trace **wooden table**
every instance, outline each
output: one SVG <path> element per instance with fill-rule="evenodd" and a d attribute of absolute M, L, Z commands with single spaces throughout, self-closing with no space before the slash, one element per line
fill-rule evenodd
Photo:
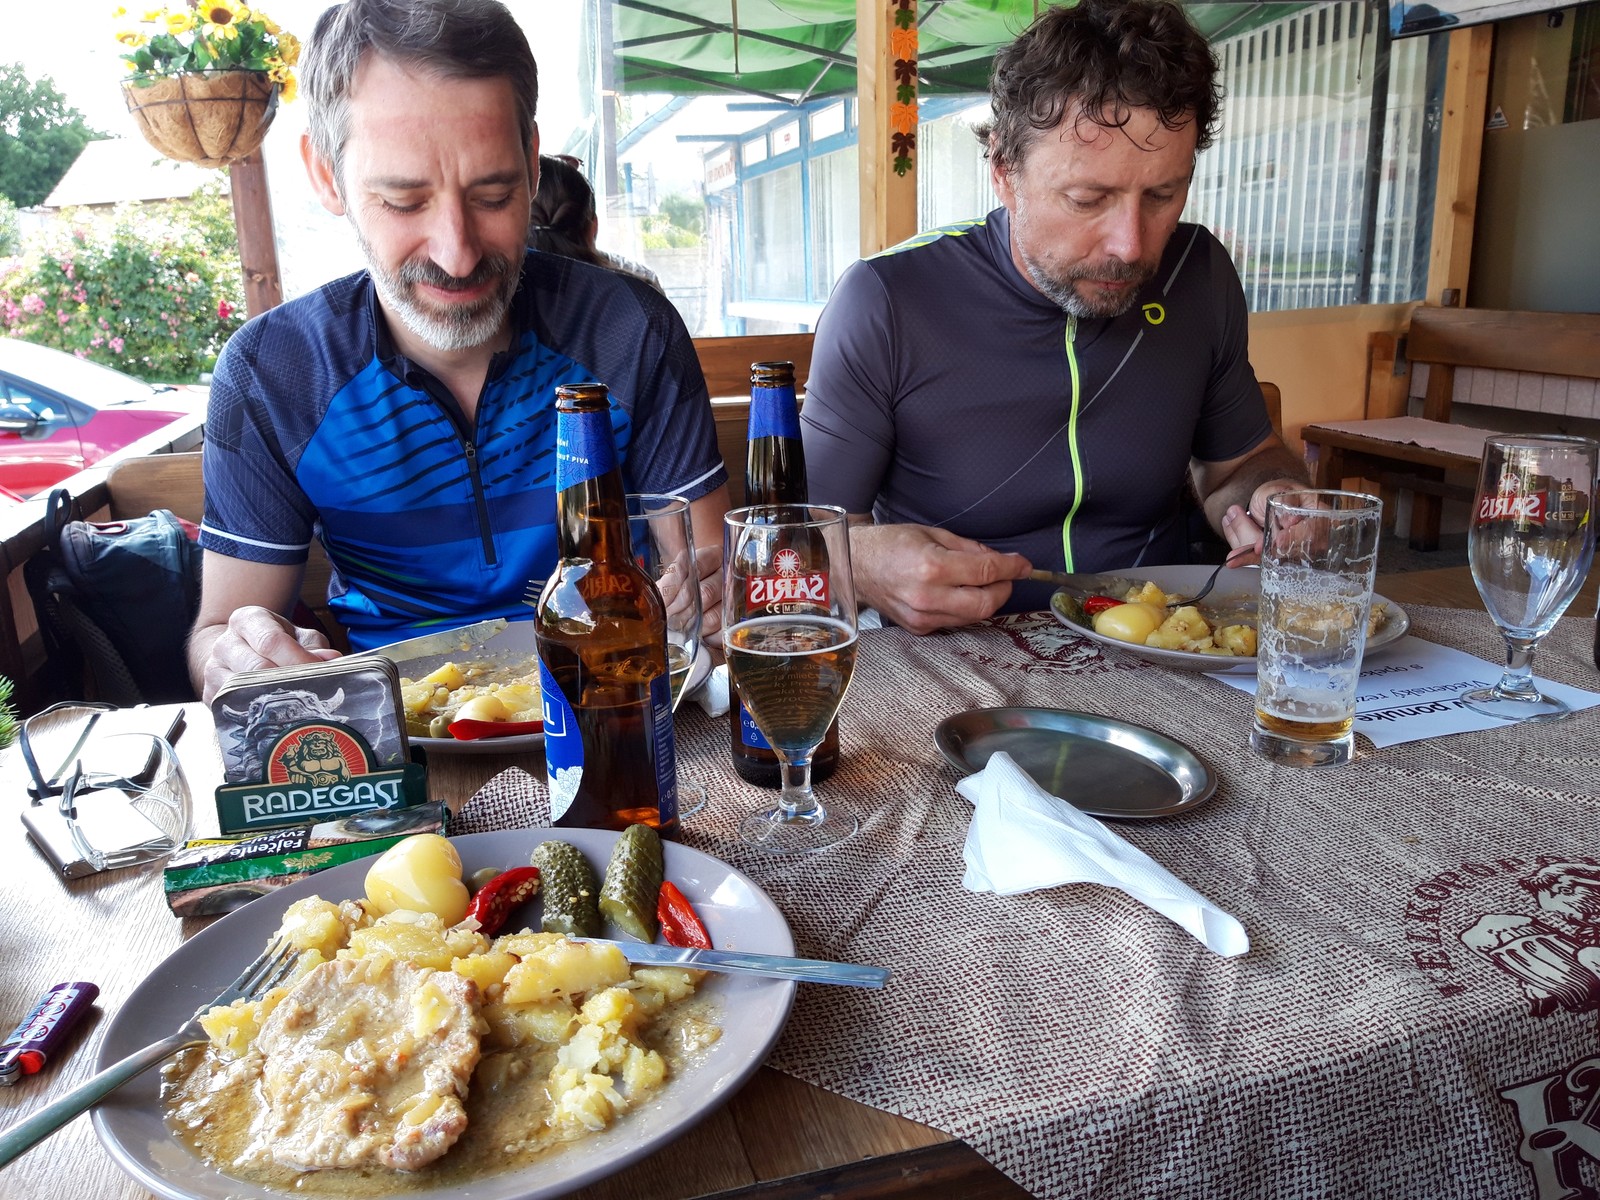
<path fill-rule="evenodd" d="M 609 1180 L 575 1194 L 587 1200 L 678 1200 L 700 1196 L 787 1198 L 834 1196 L 1020 1197 L 1025 1194 L 966 1145 L 938 1130 L 877 1111 L 764 1067 L 728 1104 L 679 1141 Z M 123 872 L 64 884 L 22 836 L 13 816 L 0 814 L 0 828 L 12 829 L 0 894 L 0 1020 L 11 1027 L 51 983 L 90 979 L 102 988 L 97 1012 L 54 1064 L 14 1088 L 0 1088 L 0 1126 L 10 1124 L 89 1075 L 101 1027 L 145 975 L 207 921 L 174 919 L 165 908 L 156 872 Z M 147 1195 L 118 1169 L 96 1140 L 87 1116 L 80 1118 L 0 1173 L 0 1195 L 24 1197 L 72 1196 L 134 1198 Z M 1465 567 L 1381 578 L 1378 590 L 1398 603 L 1478 607 L 1477 592 Z M 458 806 L 506 765 L 530 765 L 510 758 L 461 756 L 436 760 L 429 773 L 432 792 Z M 192 728 L 180 744 L 197 795 L 206 796 L 218 775 L 206 711 L 192 705 Z M 6 808 L 17 808 L 22 792 L 20 765 L 14 747 L 0 755 L 0 790 Z M 1571 611 L 1585 616 L 1594 611 L 1598 570 Z"/>

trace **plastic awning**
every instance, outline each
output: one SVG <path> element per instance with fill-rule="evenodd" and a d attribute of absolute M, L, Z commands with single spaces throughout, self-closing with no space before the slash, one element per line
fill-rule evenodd
<path fill-rule="evenodd" d="M 619 90 L 625 93 L 736 94 L 796 103 L 855 91 L 855 52 L 856 0 L 613 0 L 613 43 Z M 1046 4 L 1032 0 L 920 0 L 918 7 L 918 91 L 921 96 L 986 92 L 990 62 L 996 49 L 1013 39 Z M 1211 39 L 1236 34 L 1312 5 L 1301 3 L 1242 3 L 1190 0 L 1186 6 L 1198 27 Z"/>

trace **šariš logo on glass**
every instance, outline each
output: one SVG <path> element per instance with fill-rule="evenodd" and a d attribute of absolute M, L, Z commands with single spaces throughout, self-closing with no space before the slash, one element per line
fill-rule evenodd
<path fill-rule="evenodd" d="M 1480 522 L 1510 520 L 1535 524 L 1542 524 L 1545 518 L 1547 501 L 1545 492 L 1536 492 L 1524 495 L 1502 493 L 1495 496 L 1485 496 L 1481 500 L 1476 519 Z"/>
<path fill-rule="evenodd" d="M 802 574 L 759 575 L 746 577 L 747 606 L 752 609 L 764 609 L 775 613 L 820 609 L 825 611 L 829 605 L 829 577 L 824 571 Z M 801 608 L 791 609 L 788 605 L 797 605 Z"/>

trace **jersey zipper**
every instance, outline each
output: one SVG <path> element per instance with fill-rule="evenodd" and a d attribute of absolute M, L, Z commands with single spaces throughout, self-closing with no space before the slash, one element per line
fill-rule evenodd
<path fill-rule="evenodd" d="M 469 472 L 470 484 L 473 494 L 477 522 L 483 549 L 487 563 L 493 565 L 498 561 L 490 529 L 488 507 L 481 480 L 476 445 L 471 439 L 462 439 Z"/>
<path fill-rule="evenodd" d="M 1065 571 L 1070 573 L 1075 571 L 1071 534 L 1071 528 L 1074 517 L 1082 503 L 1084 494 L 1082 465 L 1077 430 L 1081 393 L 1079 368 L 1075 352 L 1075 337 L 1078 317 L 1069 314 L 1065 330 L 1064 345 L 1071 383 L 1071 394 L 1068 424 L 1068 445 L 1073 474 L 1073 498 L 1063 521 L 1062 532 Z"/>

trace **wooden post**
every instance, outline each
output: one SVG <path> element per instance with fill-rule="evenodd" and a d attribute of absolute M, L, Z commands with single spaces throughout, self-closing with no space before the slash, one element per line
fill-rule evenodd
<path fill-rule="evenodd" d="M 1431 303 L 1441 304 L 1447 288 L 1466 296 L 1470 271 L 1494 32 L 1491 23 L 1453 31 L 1449 36 L 1435 204 L 1432 227 L 1429 272 L 1426 295 Z"/>
<path fill-rule="evenodd" d="M 254 317 L 280 304 L 283 297 L 276 249 L 272 213 L 264 163 L 259 150 L 230 165 L 231 195 L 248 316 Z"/>
<path fill-rule="evenodd" d="M 857 41 L 860 207 L 860 248 L 864 257 L 902 242 L 917 233 L 915 50 L 917 0 L 857 0 Z M 909 84 L 909 114 L 903 89 Z M 905 130 L 909 115 L 910 141 Z M 897 115 L 901 128 L 895 128 Z"/>

